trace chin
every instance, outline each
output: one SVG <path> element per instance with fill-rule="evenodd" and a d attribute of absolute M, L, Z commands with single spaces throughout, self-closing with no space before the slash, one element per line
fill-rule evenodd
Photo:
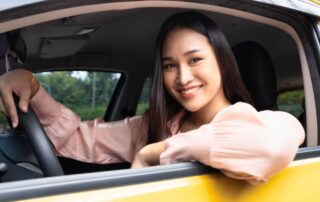
<path fill-rule="evenodd" d="M 200 110 L 202 108 L 198 106 L 189 106 L 183 105 L 184 109 L 190 112 L 196 112 Z"/>

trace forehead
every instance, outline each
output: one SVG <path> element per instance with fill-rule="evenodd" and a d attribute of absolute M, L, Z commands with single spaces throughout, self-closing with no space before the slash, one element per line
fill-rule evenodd
<path fill-rule="evenodd" d="M 185 37 L 188 36 L 196 36 L 200 37 L 200 36 L 204 38 L 206 38 L 208 37 L 204 35 L 198 31 L 194 29 L 186 27 L 177 27 L 173 29 L 169 31 L 168 31 L 164 38 L 164 41 L 174 36 L 174 37 L 178 37 L 179 38 L 183 36 Z"/>
<path fill-rule="evenodd" d="M 211 47 L 209 40 L 206 36 L 192 29 L 188 28 L 177 28 L 173 30 L 169 32 L 168 32 L 164 40 L 162 49 L 163 53 L 185 49 L 206 48 Z"/>

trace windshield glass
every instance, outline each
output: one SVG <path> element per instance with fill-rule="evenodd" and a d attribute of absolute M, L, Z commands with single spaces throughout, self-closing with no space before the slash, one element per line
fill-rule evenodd
<path fill-rule="evenodd" d="M 14 0 L 16 1 L 8 0 L 2 0 L 0 6 L 0 11 L 8 10 L 9 9 L 22 6 L 38 2 L 44 1 L 46 0 Z"/>

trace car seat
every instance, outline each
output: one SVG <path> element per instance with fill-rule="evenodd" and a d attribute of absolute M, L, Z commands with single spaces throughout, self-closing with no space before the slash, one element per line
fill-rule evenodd
<path fill-rule="evenodd" d="M 235 45 L 232 49 L 239 67 L 240 74 L 244 83 L 252 97 L 253 102 L 255 107 L 258 111 L 263 110 L 271 110 L 276 108 L 277 86 L 276 76 L 272 60 L 270 56 L 266 50 L 262 46 L 256 42 L 252 41 L 246 41 Z"/>

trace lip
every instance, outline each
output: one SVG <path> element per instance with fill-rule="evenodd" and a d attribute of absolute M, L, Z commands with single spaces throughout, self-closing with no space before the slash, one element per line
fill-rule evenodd
<path fill-rule="evenodd" d="M 180 88 L 179 87 L 178 91 L 182 98 L 187 99 L 193 98 L 201 88 L 203 88 L 204 85 L 200 84 L 202 85 L 196 85 Z"/>

